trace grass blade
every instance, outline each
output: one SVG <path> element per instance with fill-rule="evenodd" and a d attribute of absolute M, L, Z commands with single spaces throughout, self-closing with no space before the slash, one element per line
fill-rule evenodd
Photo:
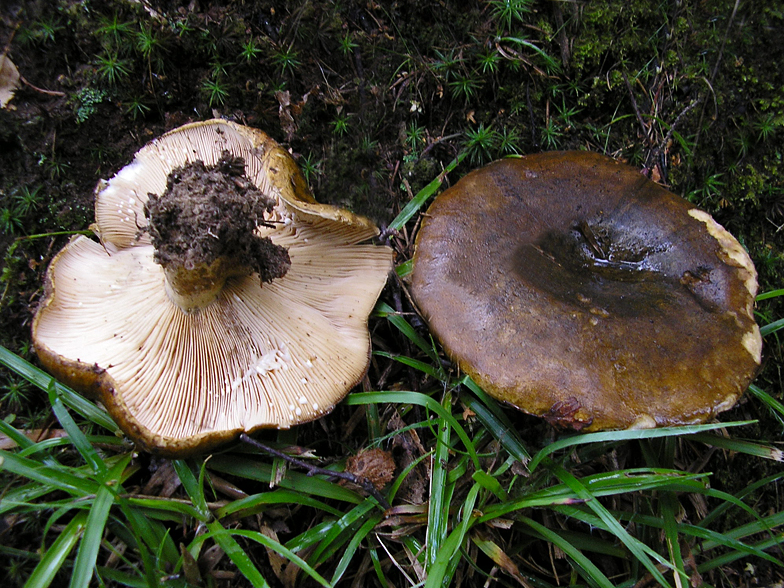
<path fill-rule="evenodd" d="M 69 588 L 88 588 L 95 571 L 97 558 L 109 513 L 115 499 L 115 488 L 119 487 L 122 473 L 130 462 L 132 455 L 128 454 L 109 471 L 102 484 L 98 489 L 88 515 L 84 532 L 75 561 Z"/>
<path fill-rule="evenodd" d="M 780 423 L 784 424 L 784 404 L 777 400 L 772 396 L 757 386 L 753 384 L 748 387 L 748 392 L 764 403 L 772 413 L 776 416 Z"/>
<path fill-rule="evenodd" d="M 33 446 L 36 444 L 24 434 L 10 424 L 1 419 L 0 420 L 0 433 L 4 434 L 20 448 L 25 449 Z"/>
<path fill-rule="evenodd" d="M 640 429 L 594 433 L 580 434 L 560 439 L 545 447 L 536 454 L 529 465 L 529 470 L 533 471 L 544 458 L 559 450 L 576 445 L 601 442 L 611 442 L 658 438 L 672 436 L 686 435 L 728 427 L 735 427 L 751 424 L 755 421 L 739 421 L 735 422 L 657 428 L 655 429 Z"/>
<path fill-rule="evenodd" d="M 759 294 L 756 298 L 757 303 L 758 302 L 772 298 L 784 295 L 784 289 L 778 289 Z"/>
<path fill-rule="evenodd" d="M 280 487 L 298 491 L 311 495 L 356 504 L 363 502 L 364 498 L 354 491 L 317 476 L 309 476 L 289 469 L 283 479 L 277 483 Z M 222 455 L 214 455 L 208 464 L 211 470 L 262 482 L 269 483 L 272 470 L 270 465 L 233 454 L 224 454 Z"/>
<path fill-rule="evenodd" d="M 449 521 L 450 493 L 451 484 L 447 484 L 447 466 L 449 458 L 450 439 L 451 433 L 449 423 L 441 416 L 438 420 L 438 430 L 435 451 L 431 464 L 431 470 L 430 491 L 428 507 L 428 520 L 426 536 L 425 568 L 427 572 L 435 564 L 443 543 L 447 536 L 447 526 Z M 451 408 L 451 393 L 447 392 L 444 396 L 441 405 L 445 411 Z"/>
<path fill-rule="evenodd" d="M 61 384 L 52 377 L 17 355 L 12 353 L 4 347 L 0 346 L 0 363 L 27 380 L 46 393 L 53 385 L 62 398 L 64 404 L 92 422 L 115 433 L 120 430 L 109 415 L 94 404 L 67 387 Z"/>
<path fill-rule="evenodd" d="M 746 553 L 742 551 L 735 551 L 723 554 L 707 562 L 702 563 L 698 567 L 698 571 L 701 573 L 729 564 L 736 560 L 746 556 Z M 781 549 L 781 545 L 784 545 L 784 532 L 779 532 L 774 536 L 751 545 L 755 550 L 765 550 L 774 547 Z"/>
<path fill-rule="evenodd" d="M 373 351 L 374 355 L 387 358 L 418 370 L 428 375 L 437 380 L 444 380 L 444 375 L 441 370 L 428 363 L 399 354 L 394 354 L 382 351 Z"/>
<path fill-rule="evenodd" d="M 444 541 L 435 561 L 430 567 L 427 580 L 424 588 L 436 588 L 447 584 L 451 579 L 459 561 L 458 553 L 464 541 L 466 535 L 477 519 L 474 513 L 474 509 L 481 486 L 475 483 L 469 491 L 461 510 L 461 521 Z"/>
<path fill-rule="evenodd" d="M 466 376 L 461 383 L 467 386 L 476 396 L 465 394 L 461 395 L 461 399 L 476 415 L 480 421 L 512 456 L 526 466 L 531 460 L 530 455 L 507 417 L 499 407 L 496 401 L 491 398 L 470 378 Z"/>
<path fill-rule="evenodd" d="M 63 565 L 70 553 L 81 537 L 86 525 L 88 516 L 88 512 L 80 512 L 69 522 L 49 548 L 44 550 L 43 556 L 25 584 L 24 588 L 45 588 L 49 586 L 57 573 Z"/>
<path fill-rule="evenodd" d="M 324 562 L 346 541 L 341 536 L 351 533 L 368 514 L 377 512 L 375 503 L 371 500 L 367 500 L 356 506 L 332 524 L 326 533 L 320 533 L 317 538 L 319 542 L 309 559 L 315 566 Z"/>
<path fill-rule="evenodd" d="M 589 584 L 603 588 L 615 588 L 610 581 L 601 571 L 598 567 L 594 564 L 574 546 L 568 541 L 553 531 L 525 516 L 522 516 L 517 519 L 528 526 L 540 537 L 558 547 L 572 560 L 579 569 L 580 572 Z"/>
<path fill-rule="evenodd" d="M 95 494 L 99 486 L 95 481 L 75 475 L 73 468 L 63 468 L 44 465 L 37 461 L 0 450 L 0 455 L 3 459 L 2 469 L 9 472 L 39 483 L 53 490 L 58 489 L 75 496 L 86 496 Z"/>
<path fill-rule="evenodd" d="M 106 466 L 91 443 L 82 432 L 65 407 L 57 390 L 53 382 L 47 390 L 52 410 L 68 436 L 69 440 L 98 477 L 105 477 L 107 470 Z"/>
<path fill-rule="evenodd" d="M 763 338 L 768 335 L 776 332 L 783 328 L 784 328 L 784 319 L 780 319 L 760 327 L 760 333 Z"/>
<path fill-rule="evenodd" d="M 393 392 L 387 391 L 385 392 L 368 392 L 351 394 L 343 401 L 348 405 L 358 405 L 376 403 L 394 403 L 419 405 L 435 413 L 440 417 L 445 419 L 458 436 L 468 452 L 476 468 L 481 469 L 479 458 L 473 444 L 463 428 L 448 410 L 444 409 L 439 403 L 432 398 L 424 394 L 410 391 L 399 391 Z"/>
<path fill-rule="evenodd" d="M 712 446 L 736 452 L 781 462 L 784 461 L 784 452 L 774 447 L 758 444 L 753 442 L 702 433 L 689 436 L 691 439 Z"/>
<path fill-rule="evenodd" d="M 326 512 L 335 516 L 341 516 L 342 512 L 326 503 L 298 492 L 280 488 L 273 491 L 260 493 L 236 500 L 215 511 L 215 516 L 221 519 L 239 513 L 243 517 L 252 515 L 262 511 L 266 506 L 278 504 L 291 505 L 298 504 Z"/>
<path fill-rule="evenodd" d="M 199 520 L 205 522 L 210 518 L 210 513 L 204 493 L 203 480 L 197 480 L 192 471 L 188 463 L 184 460 L 179 459 L 177 460 L 172 460 L 172 464 L 185 490 L 199 514 Z"/>
<path fill-rule="evenodd" d="M 340 580 L 347 569 L 361 543 L 365 538 L 382 519 L 384 514 L 378 512 L 374 512 L 371 517 L 367 519 L 356 533 L 355 533 L 346 547 L 343 555 L 338 563 L 332 578 L 332 584 L 335 585 Z"/>
<path fill-rule="evenodd" d="M 496 478 L 489 474 L 483 471 L 477 471 L 472 474 L 472 479 L 480 485 L 494 494 L 497 498 L 503 502 L 508 501 L 508 495 Z"/>
<path fill-rule="evenodd" d="M 418 334 L 406 319 L 399 314 L 391 307 L 385 303 L 379 301 L 374 310 L 374 315 L 386 318 L 391 323 L 407 338 L 428 356 L 434 363 L 438 364 L 438 356 L 432 344 L 428 342 Z"/>
<path fill-rule="evenodd" d="M 269 588 L 269 584 L 254 564 L 249 556 L 234 538 L 231 533 L 224 528 L 217 519 L 207 523 L 207 526 L 210 531 L 210 535 L 232 561 L 247 580 L 256 588 Z"/>
<path fill-rule="evenodd" d="M 669 563 L 647 546 L 637 539 L 631 536 L 615 517 L 600 503 L 596 500 L 580 480 L 559 466 L 551 465 L 552 472 L 565 484 L 576 493 L 599 518 L 603 523 L 606 530 L 616 536 L 661 585 L 670 588 L 670 584 L 666 580 L 661 572 L 653 562 L 651 557 L 667 567 L 671 567 Z"/>
<path fill-rule="evenodd" d="M 422 208 L 429 198 L 435 194 L 442 184 L 447 174 L 454 170 L 462 161 L 467 156 L 467 151 L 461 151 L 445 168 L 440 174 L 417 193 L 414 197 L 403 209 L 393 221 L 389 225 L 389 229 L 399 230 Z"/>
<path fill-rule="evenodd" d="M 676 517 L 680 506 L 675 495 L 671 492 L 666 491 L 661 493 L 661 513 L 664 524 L 664 538 L 674 572 L 679 576 L 674 578 L 677 587 L 689 585 L 689 578 L 686 572 L 681 553 L 681 549 L 679 539 L 679 530 L 677 524 Z"/>

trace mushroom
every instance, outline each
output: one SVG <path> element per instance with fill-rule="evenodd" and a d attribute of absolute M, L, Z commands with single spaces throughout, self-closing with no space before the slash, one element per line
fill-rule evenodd
<path fill-rule="evenodd" d="M 292 158 L 262 131 L 219 120 L 181 126 L 143 147 L 128 166 L 97 187 L 93 229 L 101 243 L 83 236 L 74 237 L 54 258 L 47 273 L 45 293 L 33 322 L 33 343 L 43 366 L 58 378 L 98 398 L 126 433 L 144 449 L 168 455 L 185 455 L 209 449 L 220 443 L 261 428 L 285 428 L 324 416 L 363 376 L 369 364 L 370 338 L 366 322 L 391 268 L 392 250 L 365 242 L 379 232 L 372 222 L 347 211 L 315 202 Z M 210 251 L 210 241 L 221 244 Z"/>
<path fill-rule="evenodd" d="M 473 172 L 436 198 L 425 216 L 417 238 L 411 291 L 426 321 L 459 367 L 495 398 L 561 426 L 590 431 L 699 423 L 733 406 L 749 384 L 761 361 L 761 337 L 752 312 L 757 286 L 754 264 L 738 242 L 706 213 L 612 158 L 586 152 L 553 152 L 499 161 Z"/>

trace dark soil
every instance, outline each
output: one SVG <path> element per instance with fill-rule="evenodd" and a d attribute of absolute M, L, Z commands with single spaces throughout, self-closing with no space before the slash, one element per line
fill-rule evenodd
<path fill-rule="evenodd" d="M 275 199 L 263 193 L 245 178 L 244 161 L 225 152 L 215 166 L 206 166 L 200 160 L 176 169 L 169 174 L 166 189 L 162 195 L 149 194 L 144 210 L 148 225 L 141 230 L 150 234 L 155 250 L 155 261 L 164 266 L 177 266 L 188 269 L 211 264 L 220 257 L 224 257 L 259 274 L 261 282 L 269 282 L 286 274 L 290 266 L 290 261 L 286 248 L 275 244 L 267 237 L 260 237 L 254 233 L 258 227 L 265 224 L 265 213 L 269 213 L 275 205 Z"/>

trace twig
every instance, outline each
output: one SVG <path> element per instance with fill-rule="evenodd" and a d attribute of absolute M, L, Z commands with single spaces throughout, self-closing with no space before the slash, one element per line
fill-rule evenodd
<path fill-rule="evenodd" d="M 740 4 L 740 0 L 735 0 L 734 6 L 728 22 L 719 52 L 708 82 L 709 87 L 712 89 L 714 80 L 722 60 L 725 47 L 735 18 Z M 701 110 L 699 120 L 697 126 L 697 130 L 692 151 L 696 153 L 701 136 L 701 132 L 707 101 L 705 101 Z"/>
<path fill-rule="evenodd" d="M 650 130 L 646 125 L 640 113 L 631 85 L 625 72 L 622 72 L 623 79 L 627 88 L 636 118 L 642 129 L 643 135 L 645 138 L 649 140 Z"/>
<path fill-rule="evenodd" d="M 46 90 L 38 87 L 29 82 L 27 79 L 20 75 L 19 80 L 32 89 L 37 92 L 53 96 L 65 96 L 65 92 Z M 2 52 L 2 56 L 7 56 L 8 53 L 13 40 L 18 30 L 22 23 L 20 20 L 15 26 Z"/>
<path fill-rule="evenodd" d="M 441 143 L 461 136 L 462 132 L 453 134 L 441 137 L 428 145 L 425 148 L 419 156 L 418 160 L 421 160 L 432 148 Z"/>
<path fill-rule="evenodd" d="M 20 75 L 20 80 L 26 85 L 35 91 L 47 95 L 60 97 L 65 96 L 65 93 L 60 91 L 48 90 L 38 87 L 29 82 L 27 79 Z"/>
<path fill-rule="evenodd" d="M 243 432 L 238 439 L 243 442 L 248 444 L 275 457 L 277 457 L 306 470 L 308 476 L 321 475 L 341 479 L 361 487 L 365 492 L 369 494 L 386 510 L 391 508 L 390 504 L 387 500 L 375 487 L 370 480 L 362 476 L 358 476 L 349 472 L 339 472 L 312 465 L 266 445 L 250 437 Z"/>
<path fill-rule="evenodd" d="M 668 174 L 666 170 L 664 153 L 665 155 L 667 145 L 674 135 L 675 129 L 684 116 L 701 102 L 703 102 L 701 97 L 694 100 L 682 110 L 670 126 L 668 131 L 662 140 L 651 154 L 650 159 L 647 163 L 648 167 L 651 169 L 658 163 L 661 172 L 662 178 L 666 184 Z"/>

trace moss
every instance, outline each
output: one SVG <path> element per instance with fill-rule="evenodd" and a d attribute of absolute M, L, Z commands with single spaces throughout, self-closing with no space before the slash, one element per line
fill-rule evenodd
<path fill-rule="evenodd" d="M 74 115 L 77 123 L 83 123 L 91 116 L 96 113 L 98 109 L 98 105 L 102 103 L 107 97 L 107 93 L 105 90 L 88 87 L 84 87 L 77 92 L 73 97 Z"/>
<path fill-rule="evenodd" d="M 604 65 L 623 66 L 627 64 L 645 62 L 641 55 L 646 54 L 648 59 L 656 54 L 656 45 L 660 38 L 657 33 L 669 25 L 669 19 L 663 9 L 664 5 L 645 1 L 621 2 L 614 0 L 604 0 L 587 4 L 580 20 L 581 34 L 574 47 L 572 63 L 574 71 L 579 75 L 596 70 Z"/>

